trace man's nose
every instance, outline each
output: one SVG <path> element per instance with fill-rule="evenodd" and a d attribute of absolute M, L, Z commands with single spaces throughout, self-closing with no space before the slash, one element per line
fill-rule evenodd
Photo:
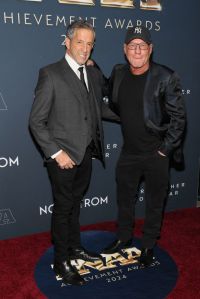
<path fill-rule="evenodd" d="M 141 53 L 140 45 L 138 43 L 136 46 L 135 52 L 137 53 Z"/>
<path fill-rule="evenodd" d="M 87 44 L 84 44 L 84 49 L 83 47 L 85 53 L 87 50 Z"/>
<path fill-rule="evenodd" d="M 85 43 L 83 43 L 82 46 L 82 50 L 85 52 L 87 52 L 88 48 L 88 45 Z"/>

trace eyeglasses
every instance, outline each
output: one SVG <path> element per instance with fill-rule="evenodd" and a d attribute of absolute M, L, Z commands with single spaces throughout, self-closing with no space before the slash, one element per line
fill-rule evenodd
<path fill-rule="evenodd" d="M 149 45 L 145 43 L 141 43 L 139 44 L 135 43 L 131 43 L 127 45 L 127 48 L 130 50 L 136 50 L 137 48 L 138 46 L 140 50 L 147 50 L 149 47 Z"/>

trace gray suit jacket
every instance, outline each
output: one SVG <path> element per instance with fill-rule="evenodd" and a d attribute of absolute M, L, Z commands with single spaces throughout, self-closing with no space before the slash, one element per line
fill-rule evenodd
<path fill-rule="evenodd" d="M 35 97 L 30 116 L 30 128 L 37 142 L 41 148 L 44 154 L 47 159 L 61 149 L 67 152 L 71 158 L 76 164 L 80 164 L 83 158 L 87 144 L 87 121 L 84 106 L 82 100 L 82 95 L 84 87 L 64 58 L 56 63 L 46 66 L 40 70 L 38 82 L 35 91 Z M 104 81 L 103 77 L 97 68 L 87 67 L 87 73 L 90 91 L 92 94 L 97 120 L 97 134 L 100 148 L 98 157 L 102 160 L 104 159 L 103 133 L 101 119 L 102 116 L 111 120 L 115 120 L 117 118 L 114 114 L 102 101 L 103 97 Z"/>

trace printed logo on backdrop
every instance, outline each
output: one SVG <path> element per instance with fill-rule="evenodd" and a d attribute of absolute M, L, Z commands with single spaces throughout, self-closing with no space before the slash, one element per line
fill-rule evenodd
<path fill-rule="evenodd" d="M 6 111 L 4 110 L 8 110 L 6 103 L 3 96 L 1 92 L 0 93 L 0 111 L 2 110 Z"/>
<path fill-rule="evenodd" d="M 66 27 L 73 22 L 78 19 L 82 19 L 86 20 L 91 23 L 95 27 L 97 27 L 97 21 L 98 21 L 96 16 L 90 16 L 82 17 L 78 15 L 76 17 L 75 15 L 67 16 L 61 15 L 63 16 L 48 14 L 40 14 L 32 13 L 26 12 L 28 13 L 22 13 L 4 12 L 3 15 L 0 11 L 0 23 L 2 20 L 4 24 L 18 25 L 39 26 L 55 27 L 62 26 Z M 124 18 L 108 18 L 103 21 L 103 28 L 107 30 L 119 29 L 127 29 L 132 27 L 136 25 L 138 26 L 142 25 L 146 27 L 150 30 L 153 30 L 157 32 L 161 30 L 160 20 L 151 21 L 153 20 L 147 20 L 143 21 L 139 19 L 135 20 L 136 19 L 128 19 Z M 65 38 L 64 34 L 60 37 L 64 37 L 62 41 L 61 45 L 65 45 L 63 41 Z"/>
<path fill-rule="evenodd" d="M 105 158 L 110 158 L 114 152 L 118 151 L 119 149 L 119 147 L 117 143 L 107 143 L 104 148 L 105 150 Z M 94 160 L 97 158 L 91 158 Z"/>
<path fill-rule="evenodd" d="M 89 198 L 84 198 L 81 203 L 81 208 L 88 208 L 100 206 L 104 206 L 109 204 L 109 196 L 107 195 L 103 196 L 96 196 Z M 51 205 L 44 205 L 43 207 L 39 207 L 39 215 L 42 216 L 50 214 L 52 214 L 53 206 L 53 204 L 49 204 Z"/>
<path fill-rule="evenodd" d="M 105 158 L 110 158 L 113 153 L 119 149 L 119 148 L 117 143 L 107 143 L 105 146 Z"/>
<path fill-rule="evenodd" d="M 191 95 L 191 90 L 189 89 L 182 89 L 182 94 L 185 95 Z"/>
<path fill-rule="evenodd" d="M 19 165 L 19 158 L 17 155 L 15 158 L 9 157 L 0 157 L 0 168 L 11 167 L 18 167 Z"/>
<path fill-rule="evenodd" d="M 1 210 L 0 211 L 0 225 L 3 225 L 12 224 L 16 222 L 16 220 L 13 215 L 11 209 L 3 209 Z"/>
<path fill-rule="evenodd" d="M 179 196 L 185 187 L 186 183 L 184 182 L 180 182 L 176 183 L 171 183 L 169 187 L 168 196 L 169 199 L 174 199 L 178 197 L 176 196 Z M 145 198 L 145 190 L 144 186 L 141 186 L 138 193 L 138 200 L 141 202 L 143 202 Z"/>
<path fill-rule="evenodd" d="M 136 6 L 135 0 L 100 0 L 101 7 L 102 6 L 124 8 L 135 8 Z M 161 0 L 140 0 L 140 5 L 138 6 L 142 9 L 147 10 L 161 10 L 162 8 L 160 1 Z M 96 1 L 94 0 L 53 0 L 58 2 L 61 4 L 71 4 L 86 5 L 90 5 L 94 6 L 96 3 Z M 22 0 L 20 1 L 39 2 L 43 2 L 43 0 Z"/>
<path fill-rule="evenodd" d="M 107 195 L 103 196 L 96 196 L 88 198 L 84 198 L 81 203 L 81 208 L 88 208 L 100 206 L 104 206 L 109 204 L 109 196 Z M 176 199 L 181 193 L 184 189 L 186 184 L 185 182 L 178 182 L 176 183 L 171 183 L 170 188 L 169 186 L 168 197 L 170 199 Z M 49 204 L 51 205 L 45 205 L 41 207 L 40 205 L 39 209 L 39 215 L 42 216 L 50 214 L 52 214 L 53 204 Z M 138 195 L 138 200 L 139 202 L 143 202 L 145 199 L 145 187 L 142 185 L 139 190 Z"/>
<path fill-rule="evenodd" d="M 185 188 L 186 184 L 185 182 L 177 182 L 179 183 L 174 183 L 170 184 L 168 196 L 170 200 L 171 199 L 175 198 L 180 195 L 180 194 L 183 190 Z"/>
<path fill-rule="evenodd" d="M 98 23 L 99 19 L 97 16 L 92 16 L 91 14 L 87 16 L 73 15 L 68 16 L 64 15 L 60 15 L 36 13 L 27 11 L 28 12 L 14 12 L 4 11 L 0 13 L 0 22 L 3 22 L 5 24 L 18 25 L 37 26 L 43 26 L 54 27 L 62 26 L 66 27 L 73 22 L 78 19 L 82 19 L 86 20 L 91 23 L 94 27 L 98 27 Z M 112 17 L 113 13 L 109 18 L 102 16 L 101 21 L 104 30 L 125 29 L 132 28 L 130 27 L 143 25 L 149 29 L 157 32 L 161 30 L 161 25 L 159 20 L 145 20 L 137 19 L 133 16 L 132 18 L 120 17 Z M 160 10 L 162 8 L 159 0 L 148 0 L 140 1 L 140 5 L 135 5 L 135 0 L 97 0 L 100 1 L 100 5 L 104 7 L 132 8 Z M 53 0 L 57 3 L 63 4 L 66 8 L 68 4 L 89 5 L 96 5 L 97 2 L 92 0 Z M 40 1 L 34 0 L 19 0 L 22 2 L 37 2 L 39 5 L 43 3 L 48 3 L 47 0 Z M 62 37 L 61 45 L 64 45 L 65 34 L 61 35 L 61 39 Z M 89 11 L 92 13 L 92 10 Z"/>
<path fill-rule="evenodd" d="M 108 195 L 106 196 L 101 197 L 103 196 L 101 196 L 97 197 L 97 196 L 90 198 L 84 198 L 81 203 L 81 208 L 87 208 L 99 206 L 108 205 L 109 202 L 108 197 L 109 199 Z"/>

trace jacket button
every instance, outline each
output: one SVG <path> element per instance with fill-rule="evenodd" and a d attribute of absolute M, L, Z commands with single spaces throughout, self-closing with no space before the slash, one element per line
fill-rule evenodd
<path fill-rule="evenodd" d="M 84 120 L 87 120 L 89 118 L 85 117 Z"/>

